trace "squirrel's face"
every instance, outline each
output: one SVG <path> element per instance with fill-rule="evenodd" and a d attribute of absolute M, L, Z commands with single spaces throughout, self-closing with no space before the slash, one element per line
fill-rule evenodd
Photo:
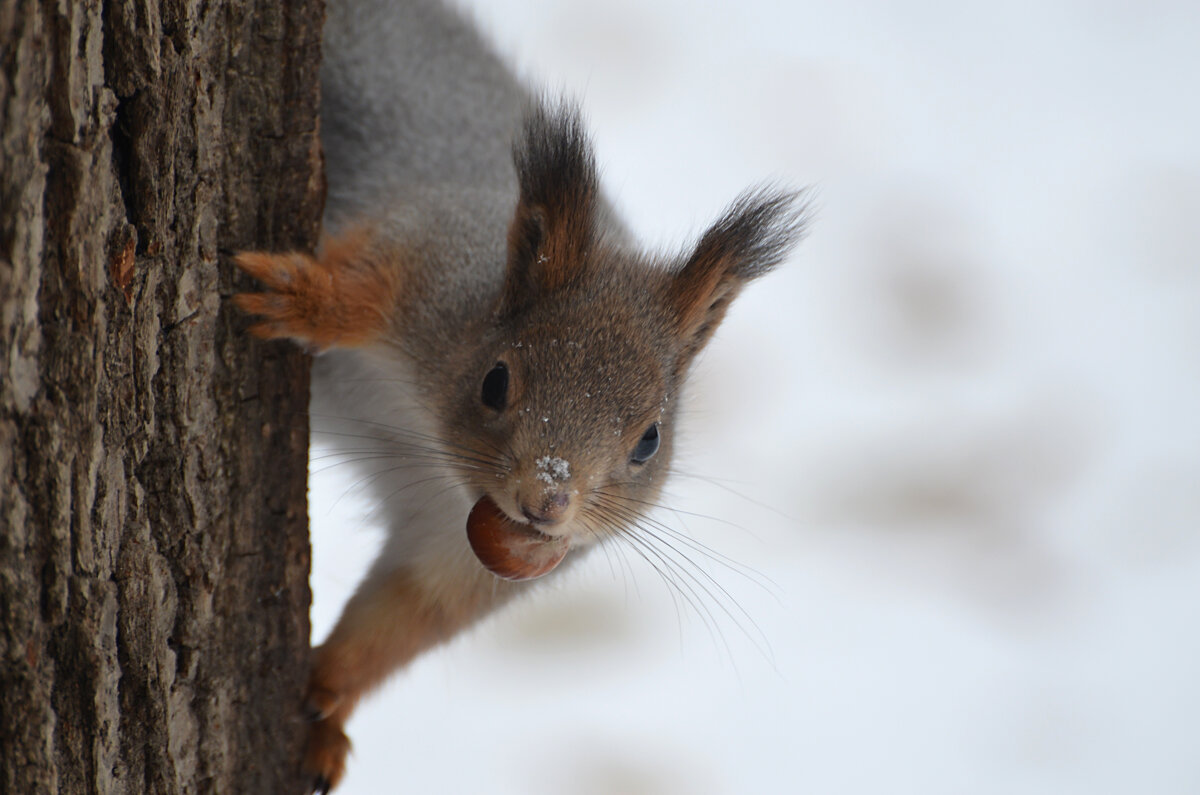
<path fill-rule="evenodd" d="M 658 493 L 671 459 L 678 374 L 674 346 L 652 334 L 653 323 L 612 302 L 571 300 L 563 296 L 546 307 L 500 325 L 493 335 L 495 340 L 473 365 L 474 388 L 461 398 L 460 415 L 472 431 L 462 444 L 489 453 L 494 465 L 465 473 L 478 496 L 488 496 L 508 518 L 528 524 L 547 536 L 567 538 L 572 546 L 585 545 L 617 529 L 622 514 L 642 513 Z"/>

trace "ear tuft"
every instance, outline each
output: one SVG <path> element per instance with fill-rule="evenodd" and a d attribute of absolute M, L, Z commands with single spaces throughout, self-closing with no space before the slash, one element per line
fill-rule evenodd
<path fill-rule="evenodd" d="M 703 235 L 687 267 L 695 267 L 701 259 L 707 263 L 704 267 L 725 269 L 730 277 L 745 282 L 763 275 L 780 263 L 806 234 L 811 217 L 812 203 L 808 190 L 790 191 L 769 187 L 762 187 L 744 192 Z"/>
<path fill-rule="evenodd" d="M 526 111 L 521 133 L 514 146 L 514 161 L 519 179 L 521 203 L 551 209 L 575 210 L 591 208 L 595 202 L 598 188 L 595 160 L 580 110 L 577 105 L 565 98 L 555 102 L 543 101 L 532 104 Z"/>
<path fill-rule="evenodd" d="M 745 283 L 768 272 L 780 263 L 806 234 L 812 211 L 809 190 L 791 191 L 770 187 L 761 187 L 742 194 L 704 234 L 686 263 L 673 277 L 669 292 L 681 334 L 686 338 L 693 353 L 705 344 L 723 317 L 729 305 Z"/>
<path fill-rule="evenodd" d="M 572 273 L 583 266 L 596 237 L 596 221 L 599 192 L 595 160 L 579 109 L 573 102 L 563 99 L 556 102 L 539 101 L 527 110 L 521 132 L 514 145 L 514 159 L 520 190 L 518 206 L 509 231 L 509 270 L 510 292 L 528 297 L 528 291 L 539 288 L 552 290 L 566 282 Z"/>

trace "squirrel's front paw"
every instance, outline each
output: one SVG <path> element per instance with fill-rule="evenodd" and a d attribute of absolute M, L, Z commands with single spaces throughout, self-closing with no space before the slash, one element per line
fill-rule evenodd
<path fill-rule="evenodd" d="M 342 729 L 340 723 L 329 719 L 321 719 L 310 724 L 303 763 L 305 772 L 311 777 L 312 792 L 325 794 L 329 792 L 338 785 L 344 773 L 346 756 L 350 749 L 350 741 Z"/>
<path fill-rule="evenodd" d="M 277 254 L 258 252 L 243 252 L 234 259 L 238 267 L 255 278 L 268 288 L 269 292 L 237 294 L 233 298 L 234 303 L 245 312 L 260 316 L 261 320 L 249 330 L 262 338 L 291 338 L 316 343 L 320 326 L 312 321 L 321 315 L 321 306 L 328 291 L 322 289 L 320 267 L 313 258 L 300 252 Z"/>
<path fill-rule="evenodd" d="M 274 253 L 244 251 L 234 258 L 237 266 L 263 284 L 267 292 L 235 294 L 233 301 L 243 311 L 261 318 L 249 331 L 263 338 L 291 338 L 319 350 L 334 346 L 353 346 L 371 342 L 383 332 L 393 309 L 397 288 L 397 270 L 378 260 L 372 253 L 367 233 L 359 232 L 327 243 L 318 259 L 301 252 Z"/>

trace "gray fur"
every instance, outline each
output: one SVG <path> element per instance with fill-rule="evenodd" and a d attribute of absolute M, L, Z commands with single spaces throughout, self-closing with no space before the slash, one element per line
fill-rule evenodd
<path fill-rule="evenodd" d="M 389 202 L 418 186 L 447 185 L 497 188 L 515 193 L 516 185 L 510 146 L 529 96 L 481 36 L 454 11 L 436 0 L 329 0 L 322 66 L 322 139 L 325 150 L 329 188 L 326 219 L 334 224 L 378 209 L 380 202 Z"/>

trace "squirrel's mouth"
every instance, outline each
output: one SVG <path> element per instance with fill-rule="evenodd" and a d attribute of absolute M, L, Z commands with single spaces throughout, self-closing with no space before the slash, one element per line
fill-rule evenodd
<path fill-rule="evenodd" d="M 549 573 L 564 559 L 570 545 L 566 536 L 551 536 L 541 532 L 531 525 L 515 521 L 508 517 L 490 497 L 485 495 L 478 500 L 468 516 L 466 528 L 471 548 L 484 567 L 500 578 L 512 581 L 535 579 Z"/>

